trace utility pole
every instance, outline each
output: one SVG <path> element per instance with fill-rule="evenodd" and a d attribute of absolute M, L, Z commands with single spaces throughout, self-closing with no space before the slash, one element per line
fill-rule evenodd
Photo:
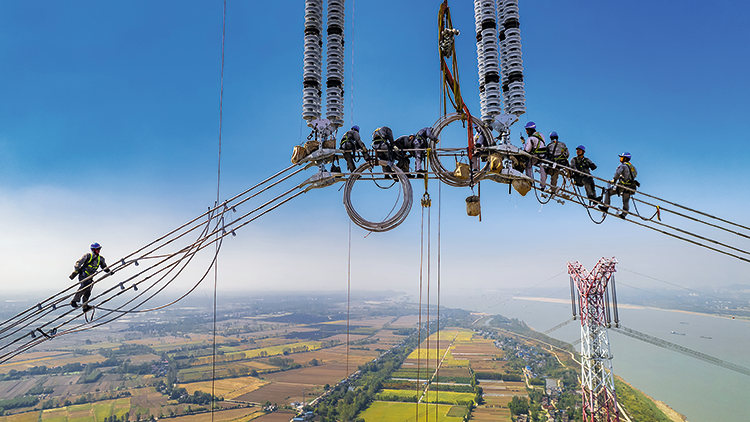
<path fill-rule="evenodd" d="M 617 311 L 614 278 L 616 259 L 613 257 L 600 259 L 591 271 L 587 272 L 579 262 L 567 262 L 568 272 L 570 276 L 573 320 L 579 312 L 581 321 L 581 352 L 583 404 L 583 422 L 619 422 L 619 417 L 609 345 L 607 329 L 611 327 L 612 317 L 610 310 L 610 294 L 606 287 L 611 286 L 612 308 L 616 327 L 620 323 Z"/>

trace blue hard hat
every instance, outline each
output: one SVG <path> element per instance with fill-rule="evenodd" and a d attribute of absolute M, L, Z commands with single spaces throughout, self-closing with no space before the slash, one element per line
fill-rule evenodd
<path fill-rule="evenodd" d="M 536 129 L 536 125 L 535 122 L 531 121 L 529 121 L 525 126 L 526 129 Z"/>
<path fill-rule="evenodd" d="M 551 138 L 558 138 L 558 136 L 557 132 L 554 131 L 549 134 L 550 139 Z"/>
<path fill-rule="evenodd" d="M 354 130 L 358 132 L 360 131 L 360 129 L 358 125 L 355 125 L 351 127 L 351 130 Z"/>
<path fill-rule="evenodd" d="M 624 152 L 620 154 L 619 157 L 623 157 L 629 159 L 631 158 L 631 154 L 628 152 Z"/>
<path fill-rule="evenodd" d="M 578 149 L 579 149 L 585 152 L 586 150 L 585 146 L 583 145 L 579 145 L 575 148 Z"/>
<path fill-rule="evenodd" d="M 97 249 L 101 249 L 101 245 L 100 244 L 95 242 L 96 243 L 91 244 L 91 247 L 90 247 L 92 250 Z"/>

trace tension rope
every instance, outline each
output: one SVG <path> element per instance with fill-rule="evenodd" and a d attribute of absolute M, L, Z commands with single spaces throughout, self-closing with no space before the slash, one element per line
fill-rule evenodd
<path fill-rule="evenodd" d="M 223 114 L 223 94 L 225 50 L 226 10 L 227 2 L 228 1 L 224 0 L 223 5 L 222 30 L 221 55 L 221 70 L 219 116 L 218 147 L 217 180 L 216 205 L 218 205 L 220 200 L 221 160 Z M 216 324 L 217 308 L 218 270 L 218 263 L 219 243 L 217 242 L 215 246 L 216 253 L 214 261 L 214 281 L 213 304 L 213 326 L 212 349 L 212 372 L 211 395 L 211 421 L 214 422 L 215 403 L 216 343 L 217 322 Z M 223 228 L 224 219 L 223 215 L 220 219 Z M 216 235 L 218 240 L 218 231 Z"/>

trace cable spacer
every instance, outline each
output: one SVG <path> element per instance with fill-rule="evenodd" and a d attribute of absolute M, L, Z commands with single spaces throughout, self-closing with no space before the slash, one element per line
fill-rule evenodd
<path fill-rule="evenodd" d="M 37 307 L 40 312 L 42 310 L 42 306 L 41 303 L 39 303 L 38 302 Z"/>
<path fill-rule="evenodd" d="M 134 291 L 137 291 L 138 289 L 136 284 L 133 284 L 133 287 Z"/>
<path fill-rule="evenodd" d="M 121 290 L 125 290 L 124 283 L 125 282 L 120 282 L 119 285 L 121 289 Z"/>

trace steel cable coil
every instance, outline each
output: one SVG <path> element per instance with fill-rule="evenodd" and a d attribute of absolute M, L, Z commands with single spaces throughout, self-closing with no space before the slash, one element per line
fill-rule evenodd
<path fill-rule="evenodd" d="M 467 187 L 479 180 L 486 174 L 489 166 L 488 162 L 480 169 L 475 169 L 471 178 L 463 179 L 455 176 L 454 172 L 447 169 L 441 164 L 438 148 L 439 141 L 431 141 L 429 155 L 429 164 L 438 179 L 450 186 L 455 187 Z M 451 113 L 440 118 L 433 126 L 433 133 L 435 137 L 439 139 L 440 132 L 451 123 L 457 121 L 466 119 L 465 115 L 461 113 Z M 493 140 L 492 132 L 484 125 L 479 117 L 471 115 L 474 127 L 478 128 L 484 136 L 486 140 Z"/>
<path fill-rule="evenodd" d="M 349 177 L 345 185 L 343 200 L 347 213 L 353 222 L 360 227 L 371 232 L 383 232 L 391 230 L 401 224 L 407 217 L 411 209 L 413 201 L 413 191 L 410 181 L 405 173 L 400 169 L 394 165 L 390 166 L 400 185 L 403 195 L 403 201 L 400 207 L 392 217 L 386 219 L 381 222 L 371 222 L 362 217 L 354 208 L 351 201 L 351 193 L 355 183 L 364 173 L 376 166 L 388 166 L 388 162 L 381 160 L 367 161 L 356 169 Z"/>

